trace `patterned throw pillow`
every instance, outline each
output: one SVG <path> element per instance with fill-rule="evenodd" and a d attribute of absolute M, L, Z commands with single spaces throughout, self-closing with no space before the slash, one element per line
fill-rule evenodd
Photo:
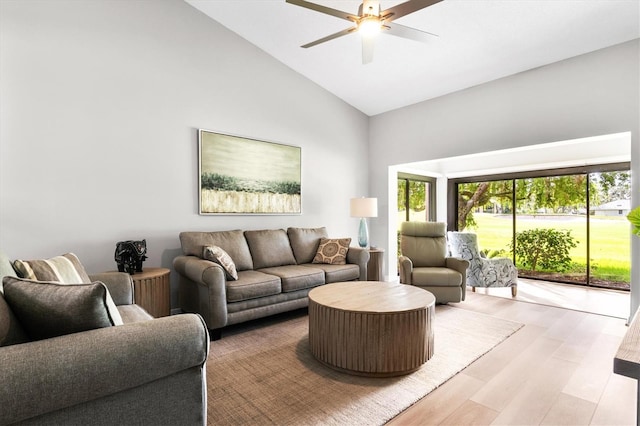
<path fill-rule="evenodd" d="M 216 246 L 205 246 L 203 252 L 203 258 L 214 262 L 220 265 L 225 271 L 228 279 L 233 280 L 237 280 L 238 278 L 237 270 L 233 261 L 226 251 L 220 247 Z"/>
<path fill-rule="evenodd" d="M 4 277 L 4 284 L 5 299 L 31 339 L 38 340 L 94 329 L 118 325 L 117 321 L 107 303 L 108 290 L 103 283 L 97 282 L 89 284 L 67 285 L 54 282 L 35 281 L 10 277 Z"/>
<path fill-rule="evenodd" d="M 16 260 L 13 264 L 15 269 L 22 278 L 39 281 L 54 282 L 70 285 L 85 284 L 90 284 L 91 280 L 85 269 L 76 255 L 71 252 L 48 259 L 22 261 L 24 260 Z M 116 325 L 122 325 L 123 321 L 108 290 L 106 298 L 110 311 L 114 318 Z"/>
<path fill-rule="evenodd" d="M 346 264 L 346 257 L 351 240 L 351 238 L 329 239 L 325 238 L 321 238 L 317 252 L 312 263 L 334 264 L 341 265 Z"/>

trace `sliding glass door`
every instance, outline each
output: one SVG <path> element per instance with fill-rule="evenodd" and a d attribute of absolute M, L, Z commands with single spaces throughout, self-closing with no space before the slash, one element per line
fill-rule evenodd
<path fill-rule="evenodd" d="M 455 205 L 450 202 L 449 208 L 455 215 L 449 214 L 449 221 L 457 224 L 455 229 L 477 233 L 481 251 L 488 257 L 505 256 L 514 259 L 520 276 L 561 282 L 629 290 L 630 274 L 630 231 L 626 216 L 630 208 L 630 174 L 627 163 L 613 165 L 604 165 L 578 169 L 549 170 L 528 174 L 524 173 L 455 180 L 450 183 L 456 196 Z"/>
<path fill-rule="evenodd" d="M 581 284 L 587 284 L 587 262 L 588 252 L 586 207 L 587 203 L 587 174 L 574 174 L 570 175 L 515 179 L 517 201 L 516 206 L 515 260 L 520 276 Z"/>
<path fill-rule="evenodd" d="M 618 289 L 628 289 L 630 281 L 630 263 L 631 255 L 629 222 L 625 219 L 631 208 L 631 184 L 629 171 L 590 173 L 591 200 L 589 222 L 590 248 L 589 246 L 590 260 L 589 264 L 591 284 Z"/>
<path fill-rule="evenodd" d="M 458 184 L 458 204 L 457 229 L 461 231 L 465 230 L 477 232 L 481 251 L 488 257 L 510 257 L 510 245 L 513 238 L 514 223 L 513 218 L 513 180 L 488 181 L 464 183 Z"/>

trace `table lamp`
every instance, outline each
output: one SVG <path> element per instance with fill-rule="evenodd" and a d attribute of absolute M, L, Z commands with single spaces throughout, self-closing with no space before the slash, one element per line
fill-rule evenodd
<path fill-rule="evenodd" d="M 363 197 L 359 198 L 352 198 L 350 201 L 350 216 L 360 218 L 359 230 L 358 235 L 358 240 L 360 247 L 364 248 L 368 246 L 369 241 L 366 218 L 373 217 L 377 217 L 377 198 L 366 198 Z"/>

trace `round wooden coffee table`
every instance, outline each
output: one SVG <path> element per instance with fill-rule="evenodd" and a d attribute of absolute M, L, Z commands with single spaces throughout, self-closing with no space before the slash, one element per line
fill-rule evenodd
<path fill-rule="evenodd" d="M 309 341 L 312 354 L 325 365 L 344 372 L 358 375 L 384 377 L 407 374 L 416 370 L 433 355 L 433 324 L 435 297 L 430 292 L 414 286 L 392 283 L 367 281 L 361 282 L 353 281 L 329 284 L 314 288 L 309 294 Z"/>

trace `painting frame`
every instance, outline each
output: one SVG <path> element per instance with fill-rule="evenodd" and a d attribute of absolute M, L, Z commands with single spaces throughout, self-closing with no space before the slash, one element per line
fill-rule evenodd
<path fill-rule="evenodd" d="M 302 215 L 302 147 L 198 128 L 198 207 L 200 215 Z"/>

